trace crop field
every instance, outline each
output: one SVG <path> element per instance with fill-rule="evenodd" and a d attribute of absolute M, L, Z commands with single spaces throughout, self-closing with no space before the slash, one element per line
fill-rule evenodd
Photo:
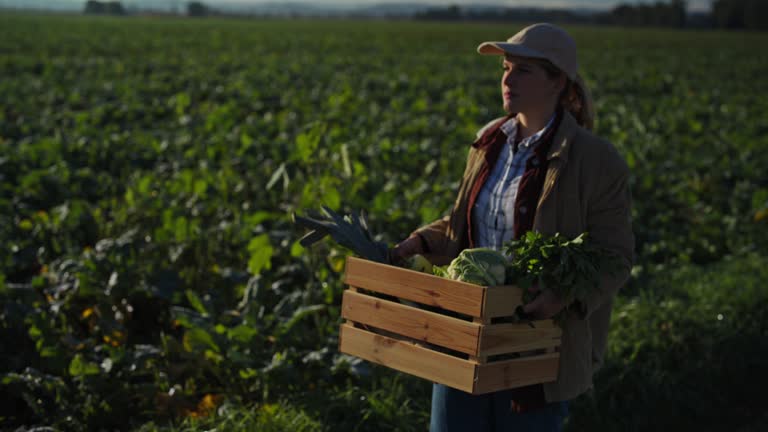
<path fill-rule="evenodd" d="M 329 241 L 305 250 L 289 216 L 325 205 L 341 211 L 365 209 L 379 238 L 393 245 L 413 229 L 446 213 L 454 200 L 469 144 L 480 126 L 501 114 L 499 58 L 476 55 L 475 48 L 481 41 L 506 39 L 523 25 L 396 22 L 75 17 L 4 14 L 0 22 L 0 430 L 23 430 L 41 425 L 64 431 L 134 430 L 141 431 L 426 431 L 431 384 L 337 353 L 344 250 Z M 615 303 L 606 365 L 595 375 L 596 389 L 571 403 L 568 431 L 726 430 L 755 431 L 768 429 L 764 399 L 768 381 L 768 74 L 768 34 L 569 27 L 579 46 L 582 72 L 597 101 L 597 134 L 611 140 L 630 165 L 637 258 L 631 280 Z"/>

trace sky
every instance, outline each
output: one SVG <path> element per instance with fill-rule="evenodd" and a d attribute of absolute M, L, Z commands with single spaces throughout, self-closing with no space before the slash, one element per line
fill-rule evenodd
<path fill-rule="evenodd" d="M 408 3 L 420 3 L 434 5 L 447 5 L 451 4 L 464 5 L 490 5 L 550 8 L 574 8 L 609 9 L 619 4 L 633 3 L 638 4 L 655 2 L 657 0 L 625 0 L 621 1 L 613 0 L 458 0 L 448 1 L 426 0 L 291 0 L 292 3 L 303 3 L 319 5 L 336 5 L 353 6 L 362 5 Z M 13 7 L 21 7 L 25 6 L 37 8 L 44 7 L 49 7 L 53 9 L 80 9 L 86 0 L 0 0 L 0 6 Z M 125 4 L 151 4 L 156 7 L 165 9 L 174 5 L 178 6 L 186 4 L 186 0 L 121 0 Z M 206 4 L 213 7 L 217 4 L 230 4 L 255 5 L 267 3 L 288 3 L 283 1 L 269 0 L 201 0 Z M 690 11 L 709 11 L 712 0 L 686 0 Z"/>

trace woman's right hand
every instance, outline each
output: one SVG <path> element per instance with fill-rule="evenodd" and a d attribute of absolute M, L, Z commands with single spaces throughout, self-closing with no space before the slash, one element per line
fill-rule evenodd
<path fill-rule="evenodd" d="M 390 255 L 393 261 L 402 261 L 414 255 L 424 253 L 422 241 L 418 235 L 413 235 L 399 243 L 393 248 L 390 251 Z"/>

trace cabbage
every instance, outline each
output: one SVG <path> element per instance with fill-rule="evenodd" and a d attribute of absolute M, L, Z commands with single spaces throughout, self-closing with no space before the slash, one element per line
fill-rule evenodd
<path fill-rule="evenodd" d="M 447 276 L 452 279 L 484 286 L 504 285 L 508 260 L 506 256 L 499 252 L 488 248 L 474 248 L 464 250 L 452 261 L 447 270 Z"/>

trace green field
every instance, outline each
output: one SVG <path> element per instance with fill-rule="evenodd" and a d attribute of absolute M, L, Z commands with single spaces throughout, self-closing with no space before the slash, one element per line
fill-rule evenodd
<path fill-rule="evenodd" d="M 474 54 L 479 41 L 504 39 L 523 26 L 508 24 L 433 24 L 402 22 L 203 20 L 159 18 L 94 18 L 0 14 L 0 352 L 0 430 L 46 425 L 67 431 L 127 430 L 426 431 L 431 384 L 340 355 L 337 351 L 342 264 L 347 253 L 330 242 L 302 251 L 289 215 L 324 205 L 343 211 L 365 208 L 380 239 L 392 243 L 446 212 L 454 200 L 468 147 L 478 127 L 502 113 L 498 86 L 501 70 L 498 59 Z M 632 279 L 616 303 L 606 366 L 596 375 L 596 391 L 573 402 L 567 430 L 709 430 L 754 431 L 768 429 L 764 398 L 768 379 L 768 155 L 768 34 L 674 31 L 573 27 L 584 75 L 597 101 L 597 133 L 615 143 L 632 169 L 637 260 Z"/>

